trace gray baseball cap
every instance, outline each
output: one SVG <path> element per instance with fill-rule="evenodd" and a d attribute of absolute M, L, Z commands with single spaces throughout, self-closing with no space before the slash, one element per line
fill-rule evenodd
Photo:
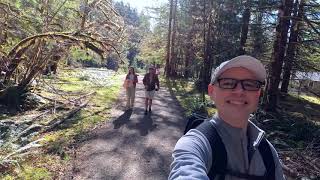
<path fill-rule="evenodd" d="M 211 83 L 214 83 L 219 77 L 223 72 L 231 68 L 240 67 L 246 68 L 247 69 L 253 73 L 254 73 L 258 81 L 264 82 L 266 78 L 266 70 L 262 63 L 260 61 L 253 57 L 246 55 L 240 55 L 242 56 L 238 56 L 228 61 L 226 61 L 220 64 L 217 68 L 213 70 L 211 78 Z"/>

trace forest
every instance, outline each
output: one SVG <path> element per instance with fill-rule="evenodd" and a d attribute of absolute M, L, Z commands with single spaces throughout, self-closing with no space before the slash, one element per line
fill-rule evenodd
<path fill-rule="evenodd" d="M 259 108 L 255 114 L 259 125 L 265 129 L 277 149 L 284 164 L 283 168 L 288 179 L 316 179 L 320 177 L 320 33 L 320 0 L 170 0 L 157 7 L 147 7 L 140 12 L 129 4 L 119 1 L 103 0 L 0 0 L 0 7 L 0 179 L 53 179 L 60 178 L 59 172 L 72 158 L 71 151 L 82 138 L 82 134 L 105 120 L 121 88 L 122 76 L 130 66 L 135 67 L 138 73 L 143 73 L 150 64 L 161 69 L 161 78 L 174 92 L 183 107 L 189 112 L 197 112 L 209 115 L 215 111 L 206 94 L 212 71 L 221 63 L 238 55 L 246 54 L 257 58 L 266 66 L 268 76 Z M 40 152 L 43 157 L 38 161 L 34 156 Z M 190 97 L 183 97 L 185 93 L 190 93 Z M 191 91 L 184 87 L 190 86 Z"/>

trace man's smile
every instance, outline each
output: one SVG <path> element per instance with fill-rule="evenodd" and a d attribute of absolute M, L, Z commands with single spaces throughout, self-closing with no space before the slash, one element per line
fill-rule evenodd
<path fill-rule="evenodd" d="M 226 102 L 229 104 L 240 105 L 244 105 L 248 104 L 248 102 L 244 100 L 227 100 Z"/>

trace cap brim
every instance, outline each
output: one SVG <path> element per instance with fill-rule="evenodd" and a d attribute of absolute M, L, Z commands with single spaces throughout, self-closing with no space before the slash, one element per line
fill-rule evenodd
<path fill-rule="evenodd" d="M 215 75 L 215 78 L 219 77 L 223 72 L 229 69 L 239 67 L 245 68 L 252 72 L 256 77 L 257 79 L 258 80 L 262 82 L 265 81 L 266 77 L 266 71 L 262 63 L 258 60 L 250 56 L 248 56 L 242 55 L 244 56 L 239 56 L 223 63 L 217 68 L 221 68 L 220 69 L 216 69 L 217 71 Z"/>

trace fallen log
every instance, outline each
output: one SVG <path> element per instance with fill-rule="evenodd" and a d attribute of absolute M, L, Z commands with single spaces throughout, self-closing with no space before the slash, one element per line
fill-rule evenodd
<path fill-rule="evenodd" d="M 58 126 L 67 120 L 71 118 L 79 111 L 84 107 L 87 106 L 87 105 L 89 101 L 86 102 L 82 104 L 78 107 L 74 109 L 68 113 L 61 116 L 57 118 L 56 118 L 49 123 L 47 127 L 45 127 L 43 132 L 45 133 L 51 131 Z"/>

